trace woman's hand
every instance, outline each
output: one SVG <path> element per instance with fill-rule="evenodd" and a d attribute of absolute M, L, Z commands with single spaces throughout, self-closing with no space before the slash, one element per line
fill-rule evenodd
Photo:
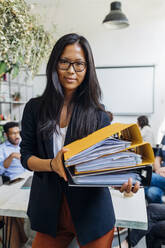
<path fill-rule="evenodd" d="M 54 171 L 61 177 L 63 177 L 66 182 L 67 180 L 67 179 L 63 164 L 63 154 L 69 150 L 65 148 L 62 148 L 57 154 L 55 158 L 53 158 L 52 162 L 51 162 L 53 170 Z"/>
<path fill-rule="evenodd" d="M 121 187 L 115 187 L 115 189 L 118 189 L 121 193 L 125 192 L 128 193 L 132 192 L 135 193 L 139 190 L 140 186 L 139 182 L 136 182 L 136 183 L 133 187 L 132 182 L 132 178 L 130 178 L 129 177 L 128 182 L 124 183 Z"/>

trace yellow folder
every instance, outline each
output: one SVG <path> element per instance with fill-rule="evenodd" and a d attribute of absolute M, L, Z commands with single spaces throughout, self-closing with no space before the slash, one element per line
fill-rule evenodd
<path fill-rule="evenodd" d="M 115 123 L 111 125 L 109 125 L 107 126 L 94 132 L 83 138 L 73 142 L 65 146 L 65 148 L 67 148 L 70 150 L 64 154 L 64 159 L 65 161 L 84 150 L 109 137 L 113 135 L 118 134 L 119 138 L 124 139 L 122 140 L 132 141 L 131 146 L 135 147 L 134 146 L 142 143 L 143 142 L 141 134 L 139 128 L 137 124 L 129 124 Z"/>
<path fill-rule="evenodd" d="M 64 156 L 65 167 L 67 168 L 71 175 L 76 176 L 84 174 L 87 175 L 98 173 L 99 174 L 103 173 L 119 171 L 143 167 L 147 165 L 151 165 L 154 161 L 154 155 L 153 150 L 150 144 L 146 142 L 143 142 L 143 141 L 139 128 L 137 124 L 129 124 L 115 123 L 113 124 L 105 127 L 96 131 L 82 139 L 73 142 L 66 146 L 64 147 L 68 148 L 68 152 L 65 153 Z M 81 172 L 79 172 L 75 169 L 75 165 L 69 164 L 68 166 L 67 161 L 67 160 L 71 158 L 75 155 L 104 140 L 114 135 L 118 135 L 118 138 L 126 141 L 130 141 L 131 145 L 121 151 L 120 152 L 127 151 L 133 152 L 141 155 L 142 161 L 140 164 L 117 167 L 109 168 L 100 168 L 96 170 L 89 170 Z M 107 152 L 105 156 L 109 155 L 112 154 Z M 115 153 L 119 153 L 119 152 L 115 152 Z"/>

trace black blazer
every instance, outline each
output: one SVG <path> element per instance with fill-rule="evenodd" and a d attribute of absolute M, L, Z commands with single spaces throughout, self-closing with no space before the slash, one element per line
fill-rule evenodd
<path fill-rule="evenodd" d="M 107 187 L 99 188 L 68 187 L 67 183 L 55 173 L 49 172 L 34 172 L 34 173 L 28 208 L 28 215 L 30 219 L 32 229 L 56 237 L 57 227 L 62 196 L 64 193 L 67 199 L 71 213 L 72 218 L 80 244 L 84 245 L 102 236 L 114 227 L 115 220 L 111 197 Z M 26 105 L 24 110 L 22 122 L 22 129 L 21 136 L 22 134 L 21 151 L 21 161 L 23 166 L 28 170 L 27 161 L 30 156 L 34 155 L 42 159 L 53 158 L 53 139 L 51 138 L 43 141 L 41 137 L 37 132 L 37 127 L 38 113 L 40 101 L 37 99 L 31 99 Z M 100 121 L 99 129 L 110 124 L 109 118 L 105 112 L 99 111 Z M 65 145 L 71 142 L 70 134 L 71 130 L 70 124 L 68 127 L 65 141 Z"/>

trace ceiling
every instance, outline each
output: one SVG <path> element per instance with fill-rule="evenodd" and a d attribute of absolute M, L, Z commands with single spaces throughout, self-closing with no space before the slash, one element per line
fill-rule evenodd
<path fill-rule="evenodd" d="M 56 35 L 70 31 L 78 29 L 78 25 L 85 29 L 91 28 L 97 31 L 97 28 L 102 22 L 105 16 L 109 12 L 111 0 L 48 0 L 26 0 L 27 3 L 31 5 L 31 12 L 36 15 L 40 23 L 44 25 L 47 30 L 54 32 L 54 25 L 56 28 Z M 123 11 L 127 16 L 131 24 L 136 22 L 136 24 L 146 21 L 150 21 L 151 18 L 157 20 L 161 19 L 165 20 L 165 0 L 121 0 Z"/>

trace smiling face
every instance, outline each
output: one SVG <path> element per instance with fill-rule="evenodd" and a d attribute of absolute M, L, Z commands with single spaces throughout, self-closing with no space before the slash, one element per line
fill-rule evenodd
<path fill-rule="evenodd" d="M 57 73 L 58 73 L 59 80 L 64 90 L 64 94 L 70 93 L 74 93 L 79 86 L 83 81 L 85 77 L 86 73 L 86 61 L 84 52 L 82 48 L 79 44 L 75 43 L 74 44 L 66 46 L 62 54 L 58 63 Z"/>

